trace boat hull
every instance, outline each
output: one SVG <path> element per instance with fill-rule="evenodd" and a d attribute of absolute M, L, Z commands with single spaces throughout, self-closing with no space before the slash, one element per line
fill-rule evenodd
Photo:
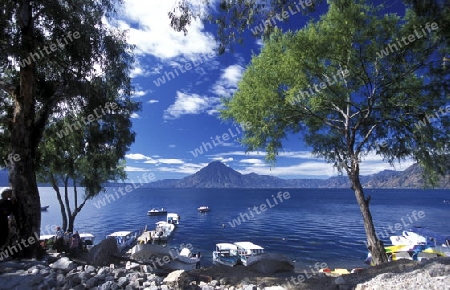
<path fill-rule="evenodd" d="M 200 256 L 190 257 L 185 256 L 181 255 L 179 251 L 175 248 L 171 248 L 166 246 L 150 244 L 136 244 L 131 250 L 131 258 L 148 264 L 154 268 L 169 270 L 190 270 L 198 268 L 200 264 Z"/>
<path fill-rule="evenodd" d="M 215 251 L 213 251 L 213 263 L 216 264 L 224 265 L 226 266 L 233 267 L 239 264 L 240 262 L 240 260 L 238 256 L 230 256 L 226 257 Z"/>

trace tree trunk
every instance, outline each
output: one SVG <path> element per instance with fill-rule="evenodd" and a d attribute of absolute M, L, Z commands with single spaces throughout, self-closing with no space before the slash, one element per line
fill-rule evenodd
<path fill-rule="evenodd" d="M 388 262 L 388 258 L 385 252 L 384 246 L 382 241 L 377 238 L 371 214 L 369 208 L 370 196 L 367 200 L 364 195 L 363 188 L 360 181 L 359 176 L 359 164 L 352 166 L 352 171 L 349 177 L 351 182 L 352 188 L 355 194 L 364 222 L 364 226 L 366 234 L 367 242 L 367 246 L 372 256 L 372 262 L 375 266 L 383 263 Z"/>
<path fill-rule="evenodd" d="M 50 173 L 52 186 L 56 193 L 57 199 L 59 203 L 60 207 L 61 214 L 62 220 L 62 225 L 61 227 L 63 231 L 66 231 L 67 227 L 67 218 L 65 214 L 65 208 L 60 191 L 56 180 L 53 175 L 52 173 L 51 175 Z"/>
<path fill-rule="evenodd" d="M 13 95 L 14 101 L 14 105 L 13 122 L 11 127 L 12 149 L 13 156 L 19 156 L 21 159 L 13 163 L 9 172 L 9 181 L 12 187 L 14 196 L 18 202 L 16 218 L 18 240 L 27 240 L 35 234 L 40 232 L 41 213 L 40 208 L 40 201 L 35 172 L 35 161 L 37 144 L 34 135 L 35 106 L 34 97 L 34 65 L 33 63 L 20 69 L 20 81 L 19 86 Z M 28 53 L 34 51 L 33 34 L 32 7 L 30 1 L 21 1 L 19 7 L 18 19 L 21 29 L 22 42 L 23 50 Z M 18 257 L 30 257 L 34 256 L 38 243 L 33 243 L 26 247 L 18 253 Z"/>

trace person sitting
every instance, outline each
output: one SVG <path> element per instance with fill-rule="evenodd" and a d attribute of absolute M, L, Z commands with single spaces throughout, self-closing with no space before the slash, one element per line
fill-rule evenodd
<path fill-rule="evenodd" d="M 64 234 L 62 230 L 61 231 L 61 227 L 57 226 L 55 236 L 56 234 L 56 239 L 54 245 L 54 249 L 58 252 L 56 253 L 60 253 L 64 251 Z"/>
<path fill-rule="evenodd" d="M 81 243 L 81 239 L 78 233 L 78 231 L 77 231 L 72 235 L 70 244 L 69 249 L 70 254 L 77 257 L 79 249 Z"/>

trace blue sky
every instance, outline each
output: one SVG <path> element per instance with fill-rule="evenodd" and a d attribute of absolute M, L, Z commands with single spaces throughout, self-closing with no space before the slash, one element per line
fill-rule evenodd
<path fill-rule="evenodd" d="M 133 83 L 136 89 L 133 98 L 143 103 L 142 110 L 133 116 L 133 129 L 137 134 L 135 142 L 126 156 L 127 172 L 130 180 L 135 180 L 144 174 L 153 173 L 156 179 L 181 178 L 196 172 L 213 160 L 219 160 L 243 174 L 254 172 L 260 174 L 267 174 L 283 178 L 326 178 L 337 175 L 337 171 L 329 164 L 312 156 L 309 149 L 302 144 L 301 136 L 294 135 L 284 142 L 284 151 L 280 155 L 275 166 L 271 166 L 264 161 L 264 152 L 245 153 L 245 148 L 235 140 L 242 136 L 242 128 L 231 123 L 225 123 L 218 118 L 218 108 L 220 108 L 220 97 L 232 95 L 253 53 L 258 53 L 262 46 L 261 40 L 251 37 L 249 28 L 244 45 L 234 45 L 234 51 L 219 56 L 215 55 L 214 27 L 199 20 L 193 21 L 187 36 L 170 28 L 167 14 L 174 6 L 175 0 L 124 0 L 125 4 L 120 13 L 118 24 L 121 28 L 129 30 L 129 42 L 136 45 L 137 62 L 132 73 Z M 373 154 L 362 160 L 361 174 L 365 175 L 375 173 L 385 169 L 405 170 L 413 161 L 407 161 L 393 168 Z M 289 15 L 290 27 L 303 27 L 307 18 L 299 13 Z M 326 11 L 328 4 L 322 4 L 318 11 Z M 202 5 L 198 3 L 197 8 L 208 12 Z"/>

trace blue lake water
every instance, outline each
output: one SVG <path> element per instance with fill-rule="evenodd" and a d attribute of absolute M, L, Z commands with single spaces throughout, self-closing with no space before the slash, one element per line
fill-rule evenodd
<path fill-rule="evenodd" d="M 189 243 L 203 254 L 202 265 L 210 265 L 215 244 L 221 242 L 250 241 L 265 247 L 267 251 L 279 252 L 288 256 L 295 261 L 296 269 L 305 269 L 318 262 L 327 264 L 330 268 L 339 267 L 353 268 L 366 266 L 363 262 L 366 256 L 365 237 L 362 218 L 353 193 L 350 189 L 160 189 L 138 188 L 124 195 L 116 194 L 117 188 L 108 188 L 107 193 L 116 196 L 114 201 L 111 196 L 104 206 L 97 208 L 94 203 L 104 198 L 103 193 L 98 198 L 88 202 L 76 218 L 75 229 L 81 232 L 89 232 L 95 235 L 97 243 L 108 234 L 120 230 L 136 230 L 148 225 L 149 229 L 153 229 L 155 223 L 165 217 L 150 217 L 145 213 L 153 207 L 166 207 L 168 211 L 178 213 L 181 217 L 181 223 L 174 234 L 171 244 L 175 246 Z M 443 199 L 450 199 L 450 190 L 434 190 L 370 189 L 365 191 L 372 196 L 371 210 L 377 232 L 384 235 L 398 229 L 397 234 L 413 225 L 419 225 L 443 235 L 450 235 L 450 205 L 443 203 Z M 50 205 L 49 212 L 42 212 L 41 234 L 49 234 L 52 227 L 61 224 L 60 209 L 52 188 L 40 188 L 41 205 Z M 208 205 L 212 212 L 200 214 L 196 209 L 202 205 Z M 289 199 L 286 195 L 275 198 L 279 191 L 289 193 Z M 241 218 L 241 225 L 233 224 L 233 219 Z M 387 237 L 384 243 L 390 244 Z"/>

